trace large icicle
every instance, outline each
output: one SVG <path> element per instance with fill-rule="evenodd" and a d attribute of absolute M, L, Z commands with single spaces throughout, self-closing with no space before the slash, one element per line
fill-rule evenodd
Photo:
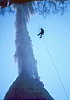
<path fill-rule="evenodd" d="M 27 22 L 30 16 L 30 14 L 34 14 L 33 13 L 32 3 L 26 3 L 22 5 L 16 5 L 16 23 L 15 21 L 16 27 L 16 41 L 15 39 L 16 43 L 16 49 L 15 56 L 17 60 L 18 64 L 19 74 L 22 72 L 27 74 L 31 77 L 35 76 L 33 77 L 38 78 L 37 66 L 36 61 L 34 57 L 33 51 L 32 47 L 31 42 L 28 31 L 27 30 Z"/>

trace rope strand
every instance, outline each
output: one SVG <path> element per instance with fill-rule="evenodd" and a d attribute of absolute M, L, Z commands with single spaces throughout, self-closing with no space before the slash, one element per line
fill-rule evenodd
<path fill-rule="evenodd" d="M 52 57 L 50 52 L 44 39 L 43 37 L 43 39 L 44 43 L 48 52 L 52 62 L 55 70 L 57 74 L 61 84 L 66 96 L 67 100 L 69 100 L 69 98 L 66 90 L 64 86 L 61 78 L 57 69 Z M 39 23 L 37 17 L 36 18 L 37 22 L 39 26 L 39 28 L 41 28 Z"/>
<path fill-rule="evenodd" d="M 67 94 L 66 90 L 64 86 L 61 78 L 57 69 L 52 57 L 50 52 L 48 48 L 44 39 L 43 37 L 43 39 L 44 43 L 48 52 L 52 62 L 55 70 L 57 74 L 61 84 L 64 91 L 67 98 L 67 100 L 69 100 L 69 98 Z"/>

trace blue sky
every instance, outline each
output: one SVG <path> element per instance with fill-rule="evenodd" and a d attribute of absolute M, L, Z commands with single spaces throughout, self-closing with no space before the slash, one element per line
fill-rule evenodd
<path fill-rule="evenodd" d="M 69 21 L 70 17 L 70 7 L 65 13 L 62 17 L 60 14 L 56 14 L 56 15 L 51 14 L 44 19 L 43 17 L 36 14 L 35 16 L 31 17 L 31 18 L 28 24 L 28 30 L 30 34 L 32 41 L 35 58 L 36 58 L 38 63 L 37 62 L 38 71 L 39 75 L 45 86 L 45 87 L 55 100 L 67 100 L 66 96 L 64 92 L 57 74 L 55 70 L 51 60 L 48 52 L 46 46 L 47 45 L 48 48 L 50 52 L 54 62 L 56 66 L 63 83 L 70 100 L 70 77 L 69 79 L 70 73 L 70 32 L 70 25 Z M 18 74 L 17 64 L 14 59 L 15 47 L 15 28 L 14 24 L 15 20 L 15 14 L 11 14 L 5 13 L 7 14 L 3 17 L 4 16 L 0 16 L 0 52 L 0 100 L 3 100 L 3 98 L 6 92 L 9 88 L 12 83 L 16 78 Z M 45 32 L 45 34 L 41 40 L 37 35 L 40 31 L 40 27 L 44 28 Z M 46 44 L 44 43 L 43 39 L 45 40 Z"/>

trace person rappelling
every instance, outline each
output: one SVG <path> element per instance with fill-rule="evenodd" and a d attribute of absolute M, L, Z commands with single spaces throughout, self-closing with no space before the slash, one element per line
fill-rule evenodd
<path fill-rule="evenodd" d="M 44 36 L 44 29 L 41 28 L 41 32 L 37 35 L 39 36 L 39 34 L 41 39 L 43 34 Z"/>

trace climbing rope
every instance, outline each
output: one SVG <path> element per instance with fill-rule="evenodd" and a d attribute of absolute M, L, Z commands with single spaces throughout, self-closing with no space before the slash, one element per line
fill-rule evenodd
<path fill-rule="evenodd" d="M 57 74 L 61 84 L 64 91 L 66 95 L 67 99 L 68 100 L 69 100 L 69 99 L 68 95 L 64 86 L 61 78 L 57 69 L 52 57 L 50 52 L 44 39 L 43 37 L 43 39 L 44 43 L 48 52 L 52 62 L 55 70 Z"/>
<path fill-rule="evenodd" d="M 51 54 L 46 43 L 44 37 L 43 39 L 44 43 L 49 55 L 52 62 L 54 68 L 60 81 L 62 87 L 64 92 L 65 92 L 65 93 L 67 100 L 69 100 L 69 98 L 66 90 L 64 86 L 61 78 L 58 71 L 53 59 Z M 39 28 L 41 28 L 39 23 L 37 17 L 36 18 L 37 22 L 39 26 Z"/>

